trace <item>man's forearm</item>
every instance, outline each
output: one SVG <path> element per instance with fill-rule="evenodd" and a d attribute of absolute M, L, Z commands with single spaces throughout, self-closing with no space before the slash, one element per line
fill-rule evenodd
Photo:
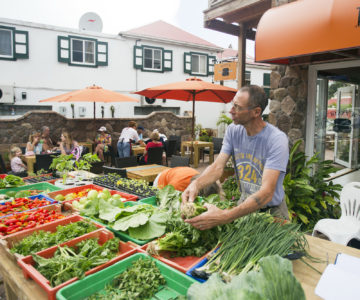
<path fill-rule="evenodd" d="M 234 208 L 228 211 L 227 218 L 228 218 L 227 223 L 229 223 L 240 217 L 244 216 L 257 210 L 265 206 L 266 204 L 272 200 L 272 193 L 266 193 L 263 191 L 259 190 L 259 191 L 251 195 L 243 202 L 241 204 Z"/>

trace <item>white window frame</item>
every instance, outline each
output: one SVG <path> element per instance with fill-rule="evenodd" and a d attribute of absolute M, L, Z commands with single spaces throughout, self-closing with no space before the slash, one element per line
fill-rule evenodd
<path fill-rule="evenodd" d="M 72 63 L 70 64 L 95 66 L 96 64 L 97 59 L 96 58 L 96 49 L 97 45 L 96 41 L 92 40 L 83 39 L 79 38 L 70 38 L 70 62 Z M 73 41 L 77 40 L 75 41 L 81 41 L 83 46 L 82 49 L 83 58 L 83 62 L 73 61 Z M 85 42 L 93 43 L 93 55 L 94 61 L 95 62 L 91 63 L 85 61 L 86 53 L 87 53 L 85 50 Z"/>
<path fill-rule="evenodd" d="M 1 31 L 9 31 L 10 33 L 10 38 L 11 54 L 9 55 L 1 55 L 0 53 L 0 57 L 5 58 L 14 58 L 14 47 L 13 34 L 13 30 L 4 28 L 0 28 Z"/>
<path fill-rule="evenodd" d="M 191 57 L 191 74 L 207 75 L 208 71 L 207 72 L 208 68 L 207 62 L 208 63 L 207 55 L 197 54 L 193 54 L 192 52 Z M 199 57 L 199 62 L 198 66 L 199 72 L 195 72 L 193 69 L 193 57 L 195 56 Z M 205 64 L 205 68 L 204 72 L 200 72 L 201 68 L 201 57 L 205 58 L 204 59 Z"/>
<path fill-rule="evenodd" d="M 163 64 L 162 60 L 163 55 L 163 51 L 162 49 L 147 47 L 143 47 L 143 70 L 160 71 L 164 70 L 163 69 Z M 150 68 L 145 67 L 145 50 L 151 50 L 152 52 L 152 67 Z M 154 68 L 155 57 L 154 56 L 154 51 L 159 51 L 160 53 L 160 60 L 159 58 L 160 64 L 160 69 Z"/>

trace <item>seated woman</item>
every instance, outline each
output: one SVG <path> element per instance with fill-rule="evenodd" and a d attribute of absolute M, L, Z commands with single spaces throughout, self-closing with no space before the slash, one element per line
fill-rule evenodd
<path fill-rule="evenodd" d="M 61 135 L 61 140 L 59 144 L 59 148 L 62 154 L 66 155 L 73 154 L 76 160 L 77 160 L 80 158 L 81 154 L 81 150 L 78 144 L 75 140 L 73 140 L 71 135 L 67 131 L 63 131 Z"/>
<path fill-rule="evenodd" d="M 145 164 L 147 163 L 148 155 L 148 149 L 150 148 L 159 147 L 163 147 L 163 145 L 160 139 L 159 133 L 154 131 L 154 132 L 151 133 L 150 137 L 151 141 L 150 142 L 146 144 L 146 147 L 143 156 L 140 160 L 140 164 Z"/>
<path fill-rule="evenodd" d="M 12 174 L 18 176 L 23 177 L 27 176 L 27 171 L 26 173 L 27 168 L 25 164 L 23 162 L 20 157 L 22 154 L 22 152 L 20 148 L 15 146 L 10 149 L 10 153 L 11 167 Z"/>
<path fill-rule="evenodd" d="M 29 141 L 27 142 L 25 155 L 31 155 L 40 154 L 42 151 L 42 143 L 40 142 L 41 140 L 41 133 L 39 132 L 34 131 L 29 137 Z"/>
<path fill-rule="evenodd" d="M 100 133 L 96 136 L 95 140 L 96 148 L 95 147 L 95 152 L 102 161 L 104 161 L 104 153 L 109 151 L 109 146 L 110 146 L 112 142 L 111 135 L 107 133 L 107 130 L 105 126 L 101 126 L 98 131 Z"/>

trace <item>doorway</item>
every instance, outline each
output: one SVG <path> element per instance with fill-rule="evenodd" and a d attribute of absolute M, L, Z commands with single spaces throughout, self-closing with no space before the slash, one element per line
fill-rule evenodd
<path fill-rule="evenodd" d="M 360 87 L 360 61 L 348 62 L 319 65 L 309 67 L 309 88 L 308 93 L 309 97 L 308 106 L 306 142 L 306 153 L 309 158 L 318 152 L 321 160 L 330 160 L 340 169 L 339 174 L 360 168 L 360 95 L 359 91 Z"/>

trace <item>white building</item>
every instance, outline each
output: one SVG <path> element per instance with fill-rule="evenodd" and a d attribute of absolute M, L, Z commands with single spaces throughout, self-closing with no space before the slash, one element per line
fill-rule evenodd
<path fill-rule="evenodd" d="M 104 117 L 111 117 L 111 106 L 115 106 L 115 117 L 131 117 L 135 115 L 144 115 L 156 110 L 170 110 L 179 115 L 192 110 L 191 102 L 157 99 L 154 103 L 131 93 L 152 86 L 184 80 L 190 76 L 196 76 L 206 81 L 212 81 L 216 57 L 224 49 L 162 21 L 158 21 L 142 27 L 112 35 L 94 31 L 64 28 L 40 24 L 0 18 L 0 114 L 9 115 L 14 107 L 15 114 L 22 114 L 28 110 L 37 109 L 41 106 L 60 112 L 68 118 L 72 117 L 71 103 L 39 103 L 40 100 L 75 90 L 82 89 L 93 84 L 140 99 L 140 103 L 97 103 L 96 118 L 102 118 L 101 106 L 104 107 Z M 216 128 L 216 122 L 221 112 L 227 110 L 226 105 L 218 103 L 196 102 L 196 122 L 204 127 Z M 73 102 L 75 118 L 93 116 L 93 103 Z M 253 83 L 262 85 L 255 72 L 250 70 Z"/>

